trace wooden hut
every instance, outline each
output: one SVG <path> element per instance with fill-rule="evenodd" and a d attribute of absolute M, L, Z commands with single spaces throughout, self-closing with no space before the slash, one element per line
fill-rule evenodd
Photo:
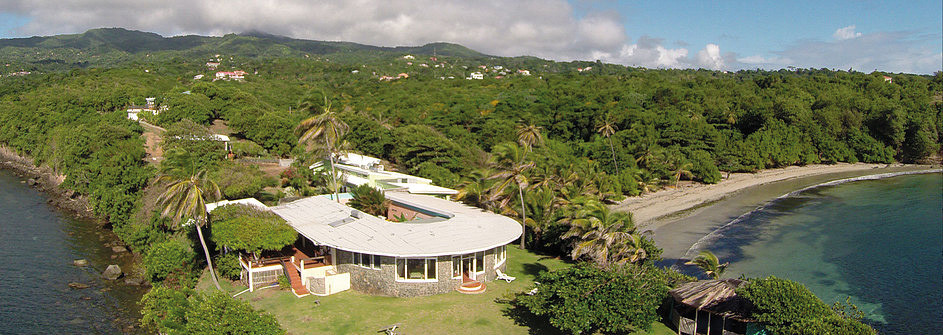
<path fill-rule="evenodd" d="M 749 317 L 751 306 L 750 302 L 736 295 L 736 289 L 748 284 L 747 281 L 736 279 L 721 279 L 690 282 L 668 292 L 674 298 L 669 318 L 680 334 L 735 335 L 758 335 L 767 334 L 763 327 Z"/>

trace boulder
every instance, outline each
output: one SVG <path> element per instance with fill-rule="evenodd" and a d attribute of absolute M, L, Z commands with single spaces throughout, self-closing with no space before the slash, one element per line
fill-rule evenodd
<path fill-rule="evenodd" d="M 77 259 L 73 261 L 73 265 L 76 266 L 83 267 L 88 265 L 88 261 L 84 259 Z"/>
<path fill-rule="evenodd" d="M 143 279 L 139 278 L 126 278 L 124 281 L 125 284 L 131 286 L 139 286 L 143 284 Z"/>
<path fill-rule="evenodd" d="M 67 285 L 72 289 L 85 289 L 91 287 L 87 284 L 74 282 L 71 282 Z"/>
<path fill-rule="evenodd" d="M 118 245 L 119 246 L 115 246 L 111 247 L 112 251 L 115 253 L 120 253 L 127 252 L 128 250 L 126 247 Z"/>
<path fill-rule="evenodd" d="M 113 264 L 108 266 L 102 274 L 103 278 L 107 280 L 115 280 L 121 277 L 122 273 L 122 272 L 121 268 L 117 265 Z"/>
<path fill-rule="evenodd" d="M 37 184 L 37 181 L 35 179 L 31 178 L 26 181 L 26 185 L 33 186 Z"/>

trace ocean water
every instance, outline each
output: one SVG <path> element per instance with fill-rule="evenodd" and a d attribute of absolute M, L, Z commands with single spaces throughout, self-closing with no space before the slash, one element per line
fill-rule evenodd
<path fill-rule="evenodd" d="M 873 180 L 848 181 L 809 188 L 777 199 L 754 211 L 740 217 L 698 242 L 697 248 L 712 250 L 722 260 L 731 263 L 723 277 L 761 277 L 771 275 L 802 282 L 828 304 L 848 298 L 865 314 L 865 319 L 882 334 L 943 334 L 943 173 L 896 176 Z"/>
<path fill-rule="evenodd" d="M 126 286 L 120 278 L 117 283 L 102 280 L 99 274 L 110 264 L 117 264 L 127 271 L 131 257 L 125 253 L 112 258 L 113 252 L 104 245 L 115 238 L 92 222 L 79 220 L 48 205 L 43 194 L 21 183 L 21 180 L 8 171 L 0 169 L 0 334 L 112 334 L 138 331 L 127 327 L 134 324 L 139 317 L 137 302 L 145 290 L 138 287 Z M 72 265 L 73 259 L 88 259 L 89 267 L 76 267 Z M 73 282 L 87 284 L 87 289 L 71 289 L 68 285 Z"/>

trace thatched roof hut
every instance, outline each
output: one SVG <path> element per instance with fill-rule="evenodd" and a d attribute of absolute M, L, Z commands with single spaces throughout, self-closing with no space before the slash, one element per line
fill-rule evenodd
<path fill-rule="evenodd" d="M 714 334 L 711 330 L 712 326 L 718 334 L 738 334 L 751 333 L 746 325 L 755 321 L 749 317 L 752 306 L 750 302 L 736 294 L 736 289 L 748 284 L 748 282 L 740 279 L 722 279 L 718 280 L 709 280 L 686 283 L 668 292 L 675 300 L 675 306 L 672 310 L 672 320 L 678 328 L 679 334 L 684 333 L 693 334 L 696 326 L 698 333 Z M 706 318 L 699 319 L 698 315 L 707 313 Z M 729 329 L 732 325 L 734 329 Z"/>

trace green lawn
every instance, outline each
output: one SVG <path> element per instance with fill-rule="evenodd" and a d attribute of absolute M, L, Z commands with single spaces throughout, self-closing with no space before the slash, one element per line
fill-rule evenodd
<path fill-rule="evenodd" d="M 513 312 L 507 304 L 498 302 L 504 295 L 531 290 L 535 276 L 542 271 L 564 268 L 570 265 L 560 260 L 544 257 L 508 246 L 508 262 L 507 273 L 518 278 L 511 283 L 500 281 L 488 282 L 485 294 L 467 295 L 456 292 L 424 297 L 403 298 L 385 297 L 362 294 L 351 290 L 325 297 L 311 296 L 298 298 L 288 291 L 281 291 L 276 288 L 244 293 L 238 297 L 248 301 L 253 305 L 275 315 L 281 324 L 291 334 L 376 334 L 381 328 L 397 323 L 402 323 L 397 332 L 404 334 L 553 334 L 553 329 L 546 325 Z M 660 323 L 654 323 L 652 334 L 674 334 L 669 328 Z M 203 290 L 212 289 L 212 284 L 205 277 L 197 287 Z M 228 292 L 239 292 L 246 288 L 221 283 Z"/>

